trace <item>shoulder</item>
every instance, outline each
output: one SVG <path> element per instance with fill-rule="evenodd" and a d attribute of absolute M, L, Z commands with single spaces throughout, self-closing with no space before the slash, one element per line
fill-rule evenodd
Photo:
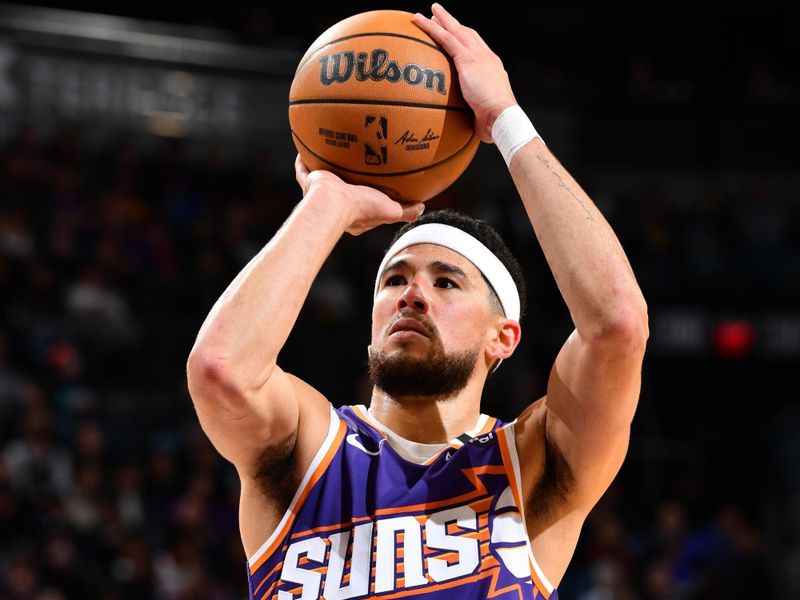
<path fill-rule="evenodd" d="M 513 436 L 518 452 L 528 461 L 538 462 L 538 459 L 543 458 L 546 444 L 547 395 L 532 403 L 512 422 L 505 426 Z"/>

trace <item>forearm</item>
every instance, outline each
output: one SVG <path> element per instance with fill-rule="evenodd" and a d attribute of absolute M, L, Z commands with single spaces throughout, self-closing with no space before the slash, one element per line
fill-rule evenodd
<path fill-rule="evenodd" d="M 511 161 L 510 171 L 532 225 L 561 293 L 567 304 L 578 332 L 585 339 L 598 338 L 617 331 L 644 326 L 645 303 L 627 258 L 615 234 L 596 206 L 538 137 L 520 149 Z"/>
<path fill-rule="evenodd" d="M 251 389 L 263 385 L 268 379 L 275 365 L 278 354 L 289 336 L 313 282 L 323 264 L 347 227 L 349 217 L 336 200 L 311 193 L 302 200 L 270 242 L 249 262 L 231 283 L 214 305 L 199 332 L 192 354 L 205 365 L 225 370 L 228 377 Z"/>

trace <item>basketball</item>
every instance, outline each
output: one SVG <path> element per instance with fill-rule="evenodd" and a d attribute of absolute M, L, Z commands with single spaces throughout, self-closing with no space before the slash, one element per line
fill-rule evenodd
<path fill-rule="evenodd" d="M 302 58 L 294 76 L 289 95 L 289 119 L 293 140 L 302 158 L 310 170 L 323 169 L 331 171 L 350 183 L 373 186 L 398 201 L 426 201 L 450 186 L 464 171 L 472 160 L 480 141 L 474 130 L 474 115 L 461 94 L 456 70 L 451 57 L 414 23 L 412 13 L 392 10 L 378 10 L 354 15 L 330 27 L 310 47 Z"/>

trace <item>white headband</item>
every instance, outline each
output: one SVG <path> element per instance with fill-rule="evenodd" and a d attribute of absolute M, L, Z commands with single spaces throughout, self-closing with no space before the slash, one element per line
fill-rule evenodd
<path fill-rule="evenodd" d="M 461 229 L 441 223 L 428 223 L 413 228 L 401 236 L 386 253 L 380 265 L 376 279 L 374 295 L 377 296 L 382 273 L 390 260 L 402 250 L 412 245 L 428 243 L 446 247 L 460 254 L 472 262 L 486 278 L 498 297 L 507 318 L 516 321 L 520 320 L 520 302 L 518 290 L 509 272 L 500 260 L 481 242 Z"/>

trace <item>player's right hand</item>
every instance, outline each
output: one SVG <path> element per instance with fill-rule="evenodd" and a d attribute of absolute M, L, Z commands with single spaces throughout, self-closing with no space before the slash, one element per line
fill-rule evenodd
<path fill-rule="evenodd" d="M 298 153 L 295 163 L 296 179 L 302 190 L 304 199 L 312 194 L 321 196 L 325 202 L 336 203 L 350 214 L 349 222 L 346 231 L 352 235 L 359 235 L 382 224 L 415 221 L 424 211 L 424 204 L 420 202 L 412 203 L 404 203 L 396 201 L 377 189 L 366 186 L 349 184 L 330 171 L 320 170 L 310 171 Z"/>

